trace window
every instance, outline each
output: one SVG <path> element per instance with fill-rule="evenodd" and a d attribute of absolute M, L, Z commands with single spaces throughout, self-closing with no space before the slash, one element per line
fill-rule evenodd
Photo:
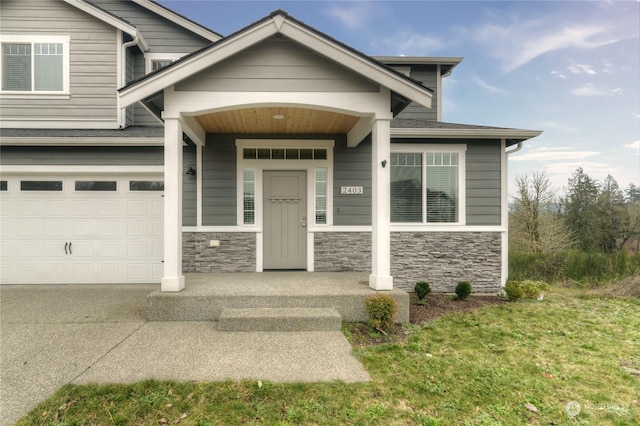
<path fill-rule="evenodd" d="M 247 225 L 251 225 L 255 224 L 255 169 L 243 169 L 243 191 L 244 195 L 243 200 L 243 224 Z"/>
<path fill-rule="evenodd" d="M 63 185 L 62 181 L 21 181 L 21 191 L 63 191 Z"/>
<path fill-rule="evenodd" d="M 327 168 L 317 168 L 315 171 L 315 224 L 327 224 Z"/>
<path fill-rule="evenodd" d="M 156 71 L 167 66 L 172 63 L 172 60 L 151 60 L 151 71 Z"/>
<path fill-rule="evenodd" d="M 52 94 L 68 92 L 68 49 L 69 37 L 13 36 L 3 36 L 1 43 L 1 53 L 0 57 L 2 78 L 1 88 L 3 92 L 24 92 Z"/>
<path fill-rule="evenodd" d="M 447 146 L 430 152 L 431 147 L 426 147 L 423 152 L 413 147 L 406 146 L 391 154 L 391 222 L 398 223 L 460 223 L 464 221 L 462 211 L 464 176 L 464 145 Z"/>
<path fill-rule="evenodd" d="M 145 63 L 146 73 L 150 73 L 161 69 L 169 65 L 173 62 L 184 56 L 184 54 L 176 53 L 145 53 Z"/>
<path fill-rule="evenodd" d="M 75 181 L 75 191 L 117 191 L 117 181 Z"/>
<path fill-rule="evenodd" d="M 0 191 L 7 191 L 7 182 L 6 180 L 2 180 L 1 182 L 0 180 Z"/>
<path fill-rule="evenodd" d="M 164 181 L 130 181 L 130 191 L 164 191 Z"/>

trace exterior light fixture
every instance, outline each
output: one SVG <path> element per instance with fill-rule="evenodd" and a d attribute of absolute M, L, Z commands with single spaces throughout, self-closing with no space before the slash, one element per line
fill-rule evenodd
<path fill-rule="evenodd" d="M 285 116 L 281 114 L 276 114 L 271 117 L 275 120 L 281 120 L 285 118 Z"/>

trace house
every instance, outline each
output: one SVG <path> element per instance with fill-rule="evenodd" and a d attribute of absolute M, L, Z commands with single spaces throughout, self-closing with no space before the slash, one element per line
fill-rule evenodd
<path fill-rule="evenodd" d="M 261 272 L 277 270 L 369 272 L 369 286 L 377 290 L 402 289 L 411 291 L 416 281 L 427 279 L 435 290 L 451 292 L 459 280 L 470 281 L 478 292 L 497 293 L 507 279 L 507 156 L 541 132 L 442 122 L 442 81 L 463 60 L 457 57 L 369 57 L 279 10 L 225 37 L 149 0 L 3 0 L 0 6 L 2 64 L 0 169 L 2 206 L 2 283 L 160 283 L 163 291 L 176 292 L 185 288 L 185 273 L 230 272 Z"/>

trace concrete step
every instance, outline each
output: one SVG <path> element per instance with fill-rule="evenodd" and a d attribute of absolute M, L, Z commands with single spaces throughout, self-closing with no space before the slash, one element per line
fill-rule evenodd
<path fill-rule="evenodd" d="M 337 331 L 341 330 L 342 317 L 335 308 L 307 308 L 284 307 L 280 308 L 224 308 L 218 319 L 218 329 L 222 331 Z"/>

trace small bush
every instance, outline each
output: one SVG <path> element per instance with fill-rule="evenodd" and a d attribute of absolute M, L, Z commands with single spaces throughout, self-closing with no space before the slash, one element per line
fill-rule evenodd
<path fill-rule="evenodd" d="M 504 289 L 505 294 L 510 301 L 516 301 L 523 296 L 523 292 L 519 281 L 508 281 Z"/>
<path fill-rule="evenodd" d="M 427 295 L 431 292 L 430 284 L 429 283 L 424 281 L 419 281 L 421 282 L 417 282 L 414 289 L 418 297 L 419 302 L 425 303 L 424 302 L 424 300 Z"/>
<path fill-rule="evenodd" d="M 383 332 L 389 330 L 393 325 L 393 319 L 397 311 L 397 304 L 394 299 L 390 296 L 382 294 L 377 294 L 379 295 L 371 296 L 365 299 L 366 310 L 368 317 L 368 324 L 372 327 Z"/>
<path fill-rule="evenodd" d="M 512 280 L 507 283 L 504 290 L 509 300 L 515 301 L 521 298 L 530 299 L 537 299 L 543 292 L 548 290 L 549 286 L 546 282 L 542 281 L 527 280 L 519 281 Z"/>
<path fill-rule="evenodd" d="M 455 291 L 458 300 L 466 300 L 467 298 L 470 294 L 472 290 L 472 287 L 470 283 L 466 281 L 459 281 L 455 289 Z"/>

